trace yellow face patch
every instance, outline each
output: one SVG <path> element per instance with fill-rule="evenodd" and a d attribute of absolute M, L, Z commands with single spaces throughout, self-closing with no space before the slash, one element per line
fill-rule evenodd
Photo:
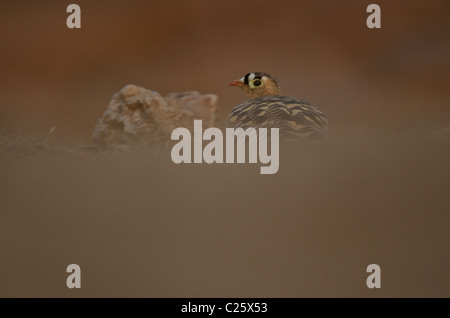
<path fill-rule="evenodd" d="M 249 82 L 249 87 L 253 89 L 256 88 L 263 87 L 264 85 L 264 83 L 262 79 L 256 78 L 250 81 Z"/>

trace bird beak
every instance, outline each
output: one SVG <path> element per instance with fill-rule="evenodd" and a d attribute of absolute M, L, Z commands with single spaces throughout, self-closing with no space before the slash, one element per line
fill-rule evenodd
<path fill-rule="evenodd" d="M 240 80 L 235 80 L 231 82 L 230 81 L 229 86 L 239 86 L 237 87 L 243 86 L 243 82 Z"/>

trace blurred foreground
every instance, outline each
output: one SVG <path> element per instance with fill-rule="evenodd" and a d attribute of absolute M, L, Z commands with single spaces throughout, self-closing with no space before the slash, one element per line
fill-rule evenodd
<path fill-rule="evenodd" d="M 450 297 L 450 257 L 448 251 L 450 215 L 450 146 L 416 133 L 391 136 L 361 134 L 340 140 L 335 139 L 324 153 L 304 153 L 293 151 L 281 153 L 279 173 L 272 175 L 259 175 L 259 164 L 174 165 L 168 152 L 149 152 L 137 154 L 98 153 L 92 154 L 63 149 L 43 150 L 26 154 L 9 151 L 1 156 L 0 183 L 2 220 L 0 224 L 2 259 L 1 297 L 372 297 Z M 80 265 L 82 272 L 82 288 L 76 291 L 66 288 L 66 266 L 73 263 Z M 366 286 L 366 266 L 373 263 L 381 265 L 382 289 L 370 291 Z"/>

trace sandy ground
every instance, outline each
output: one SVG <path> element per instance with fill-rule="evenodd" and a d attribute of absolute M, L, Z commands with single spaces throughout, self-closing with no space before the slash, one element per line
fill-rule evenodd
<path fill-rule="evenodd" d="M 356 138 L 334 141 L 328 150 L 319 153 L 285 152 L 281 153 L 279 173 L 272 175 L 259 175 L 259 164 L 174 165 L 168 152 L 133 154 L 86 154 L 59 152 L 28 156 L 16 155 L 3 157 L 0 183 L 2 220 L 0 225 L 3 275 L 0 296 L 81 297 L 445 297 L 450 296 L 449 254 L 450 152 L 448 145 L 417 136 L 360 136 Z M 82 289 L 75 291 L 67 289 L 65 267 L 74 262 L 82 267 Z M 382 268 L 382 289 L 370 291 L 366 286 L 366 266 L 375 263 Z"/>

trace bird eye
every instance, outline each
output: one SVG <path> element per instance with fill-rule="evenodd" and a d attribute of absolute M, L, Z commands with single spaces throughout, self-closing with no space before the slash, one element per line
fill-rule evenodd
<path fill-rule="evenodd" d="M 263 83 L 260 79 L 256 79 L 254 80 L 249 83 L 251 88 L 253 88 L 258 87 L 263 85 Z"/>

